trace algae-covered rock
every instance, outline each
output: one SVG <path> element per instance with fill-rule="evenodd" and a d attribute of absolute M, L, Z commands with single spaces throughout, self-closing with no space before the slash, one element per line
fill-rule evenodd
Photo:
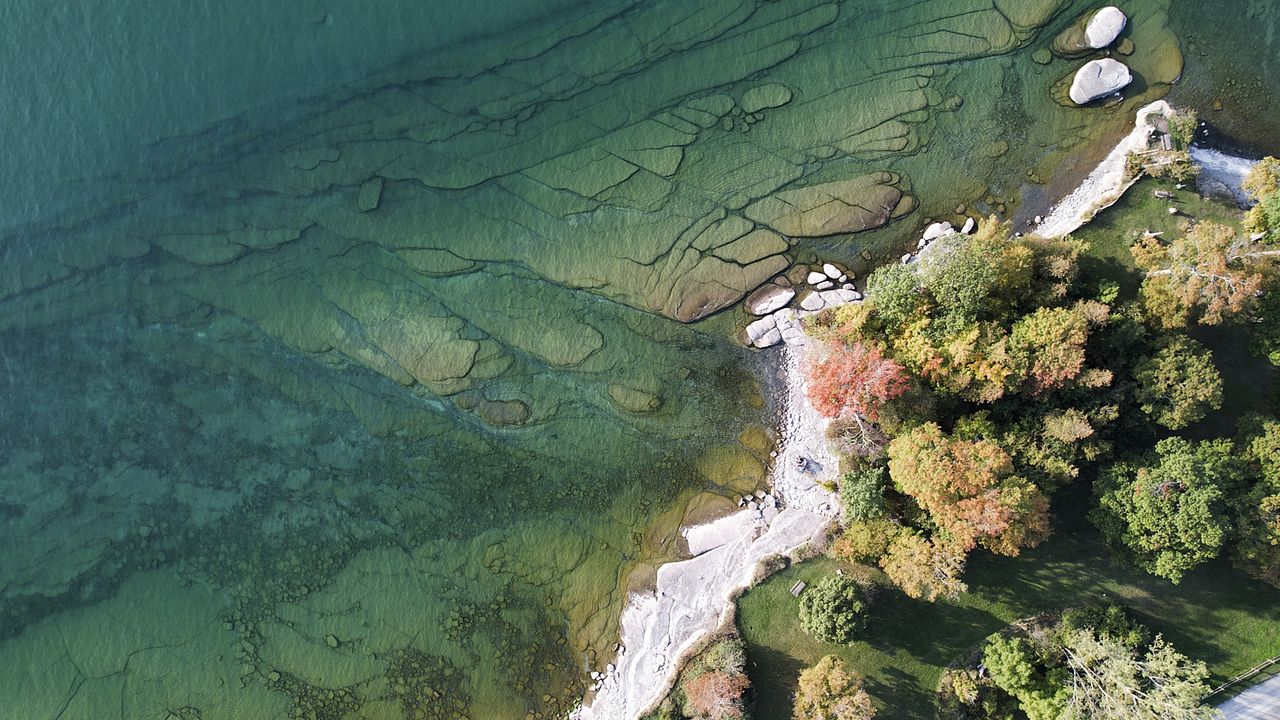
<path fill-rule="evenodd" d="M 894 184 L 897 178 L 889 172 L 873 173 L 848 180 L 832 182 L 781 191 L 750 206 L 745 211 L 748 217 L 790 237 L 817 237 L 861 231 L 880 226 L 888 221 L 902 196 L 902 192 Z"/>
<path fill-rule="evenodd" d="M 745 493 L 754 490 L 764 478 L 765 469 L 762 463 L 746 448 L 736 445 L 715 447 L 706 451 L 696 462 L 697 471 L 712 483 L 734 492 Z"/>
<path fill-rule="evenodd" d="M 779 83 L 770 83 L 753 87 L 744 92 L 740 104 L 744 112 L 749 114 L 758 112 L 762 110 L 780 107 L 790 102 L 792 98 L 792 91 L 787 87 Z"/>
<path fill-rule="evenodd" d="M 476 406 L 475 411 L 487 424 L 494 426 L 509 426 L 522 424 L 528 420 L 531 413 L 529 408 L 524 402 L 517 400 L 492 400 L 482 399 Z"/>
<path fill-rule="evenodd" d="M 362 183 L 359 190 L 357 200 L 357 206 L 361 212 L 369 212 L 378 208 L 380 203 L 383 189 L 383 179 L 379 177 L 373 177 Z"/>
<path fill-rule="evenodd" d="M 658 410 L 662 405 L 662 398 L 657 394 L 644 390 L 615 383 L 608 386 L 608 395 L 618 406 L 631 413 L 649 413 Z"/>
<path fill-rule="evenodd" d="M 759 288 L 747 297 L 744 304 L 748 313 L 755 315 L 767 315 L 787 305 L 796 295 L 795 289 L 791 287 L 783 287 L 773 284 L 768 284 Z"/>

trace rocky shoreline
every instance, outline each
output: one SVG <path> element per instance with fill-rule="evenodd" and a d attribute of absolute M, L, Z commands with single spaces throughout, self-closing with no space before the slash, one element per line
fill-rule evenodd
<path fill-rule="evenodd" d="M 627 720 L 639 717 L 663 699 L 677 677 L 683 662 L 715 631 L 732 620 L 736 596 L 760 579 L 768 558 L 793 555 L 810 544 L 839 514 L 835 493 L 825 488 L 832 486 L 839 474 L 839 460 L 828 446 L 826 435 L 828 421 L 808 403 L 803 368 L 809 353 L 809 340 L 800 327 L 801 318 L 816 311 L 781 307 L 767 316 L 782 348 L 782 406 L 779 444 L 767 492 L 746 502 L 742 510 L 707 524 L 682 528 L 693 558 L 660 566 L 654 591 L 632 595 L 622 613 L 619 651 L 612 662 L 592 674 L 594 696 L 571 716 L 575 720 Z M 860 294 L 855 298 L 833 297 L 829 305 L 860 301 Z"/>
<path fill-rule="evenodd" d="M 1136 112 L 1135 126 L 1089 174 L 1076 189 L 1052 207 L 1048 213 L 1032 230 L 1035 234 L 1049 238 L 1064 237 L 1085 224 L 1099 212 L 1115 203 L 1138 178 L 1138 176 L 1127 177 L 1125 170 L 1127 157 L 1132 152 L 1146 150 L 1149 140 L 1147 117 L 1156 114 L 1168 116 L 1173 114 L 1173 109 L 1166 101 L 1160 100 L 1143 107 Z"/>
<path fill-rule="evenodd" d="M 759 349 L 782 345 L 781 377 L 784 396 L 780 440 L 767 494 L 744 500 L 742 510 L 707 524 L 682 528 L 693 558 L 660 566 L 654 591 L 631 596 L 621 616 L 621 640 L 614 661 L 592 673 L 593 696 L 571 715 L 572 720 L 631 720 L 650 710 L 669 692 L 684 662 L 707 637 L 732 620 L 736 596 L 759 580 L 767 557 L 794 555 L 810 544 L 839 513 L 836 495 L 828 489 L 839 476 L 838 458 L 830 450 L 826 436 L 828 422 L 808 403 L 803 369 L 811 350 L 800 319 L 829 307 L 863 300 L 846 271 L 828 262 L 807 271 L 800 283 L 782 275 L 753 292 L 745 301 L 746 312 L 760 317 L 745 328 L 740 340 Z M 1165 101 L 1156 101 L 1138 110 L 1134 128 L 1073 191 L 1055 205 L 1031 231 L 1045 237 L 1061 237 L 1077 229 L 1120 198 L 1137 179 L 1124 175 L 1127 154 L 1145 148 L 1149 140 L 1147 117 L 1154 113 L 1169 115 L 1174 111 Z M 903 255 L 900 262 L 911 263 L 938 239 L 976 229 L 971 217 L 960 229 L 944 221 L 929 224 L 917 244 L 916 252 Z M 810 463 L 802 471 L 799 457 Z"/>

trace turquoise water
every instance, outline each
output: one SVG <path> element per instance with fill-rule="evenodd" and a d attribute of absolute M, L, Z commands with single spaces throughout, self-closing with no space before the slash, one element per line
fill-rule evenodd
<path fill-rule="evenodd" d="M 1209 22 L 1161 0 L 1130 3 L 1135 89 L 1120 106 L 1079 110 L 1054 101 L 1075 64 L 1038 53 L 1089 4 L 1078 2 L 680 2 L 268 3 L 95 2 L 72 9 L 11 2 L 1 11 L 5 136 L 9 159 L 0 240 L 0 666 L 0 718 L 518 718 L 560 715 L 583 695 L 585 673 L 608 662 L 622 597 L 678 552 L 672 533 L 683 515 L 715 511 L 717 500 L 760 483 L 768 460 L 766 366 L 732 340 L 745 319 L 735 301 L 797 259 L 837 256 L 863 268 L 893 256 L 926 219 L 971 212 L 1029 213 L 1077 177 L 1141 104 L 1164 94 L 1183 68 L 1178 27 Z M 883 228 L 822 238 L 784 237 L 753 220 L 778 191 L 872 176 L 866 191 L 905 194 Z M 1217 67 L 1212 57 L 1188 63 L 1188 98 Z M 1273 98 L 1272 62 L 1255 70 Z M 1223 127 L 1248 143 L 1268 136 Z"/>

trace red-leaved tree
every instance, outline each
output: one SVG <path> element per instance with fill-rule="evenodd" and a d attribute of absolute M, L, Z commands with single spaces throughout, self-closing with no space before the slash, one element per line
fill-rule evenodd
<path fill-rule="evenodd" d="M 850 343 L 837 340 L 829 343 L 825 357 L 811 364 L 809 368 L 808 396 L 815 408 L 825 416 L 834 418 L 855 415 L 872 422 L 876 421 L 880 405 L 901 395 L 909 388 L 909 377 L 903 367 L 892 359 L 885 357 L 879 347 L 856 341 Z"/>
<path fill-rule="evenodd" d="M 692 712 L 699 718 L 710 720 L 739 720 L 744 717 L 743 702 L 743 694 L 750 682 L 744 675 L 715 670 L 704 673 L 685 685 L 686 710 Z"/>

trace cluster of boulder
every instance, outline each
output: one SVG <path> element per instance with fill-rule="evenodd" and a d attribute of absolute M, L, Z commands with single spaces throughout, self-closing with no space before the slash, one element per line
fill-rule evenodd
<path fill-rule="evenodd" d="M 1053 53 L 1065 58 L 1080 57 L 1106 50 L 1116 44 L 1127 24 L 1127 16 L 1115 6 L 1108 6 L 1082 16 L 1055 38 L 1051 47 Z M 1111 57 L 1090 60 L 1077 70 L 1072 80 L 1068 94 L 1072 102 L 1080 106 L 1114 94 L 1132 82 L 1132 75 L 1125 64 Z M 1122 55 L 1125 49 L 1131 50 L 1132 43 L 1121 39 L 1120 44 L 1129 43 L 1129 48 L 1116 47 Z"/>
<path fill-rule="evenodd" d="M 776 277 L 747 296 L 743 306 L 748 314 L 760 317 L 747 325 L 740 338 L 744 344 L 762 349 L 786 342 L 790 344 L 803 343 L 804 334 L 799 323 L 800 317 L 829 308 L 862 301 L 864 295 L 855 288 L 852 275 L 837 265 L 827 262 L 819 266 L 794 268 L 790 274 Z M 910 264 L 935 241 L 952 235 L 974 233 L 978 222 L 969 216 L 958 230 L 950 221 L 933 222 L 927 225 L 913 253 L 904 254 L 901 259 L 902 264 Z"/>
<path fill-rule="evenodd" d="M 738 501 L 738 506 L 754 512 L 756 518 L 762 519 L 766 522 L 771 522 L 781 510 L 779 499 L 772 494 L 762 490 L 757 490 L 754 494 L 741 496 Z"/>
<path fill-rule="evenodd" d="M 917 243 L 917 252 L 904 254 L 901 259 L 902 264 L 910 264 L 926 249 L 936 240 L 961 233 L 970 234 L 976 230 L 977 224 L 974 218 L 969 216 L 958 231 L 949 221 L 934 222 L 928 225 Z"/>
<path fill-rule="evenodd" d="M 746 297 L 745 308 L 749 314 L 762 317 L 746 325 L 744 343 L 763 349 L 803 335 L 797 321 L 797 311 L 789 306 L 798 298 L 799 311 L 811 312 L 862 300 L 862 294 L 855 289 L 852 276 L 843 269 L 831 263 L 823 263 L 820 269 L 801 270 L 803 277 L 796 275 L 797 283 L 785 276 L 778 276 Z"/>

